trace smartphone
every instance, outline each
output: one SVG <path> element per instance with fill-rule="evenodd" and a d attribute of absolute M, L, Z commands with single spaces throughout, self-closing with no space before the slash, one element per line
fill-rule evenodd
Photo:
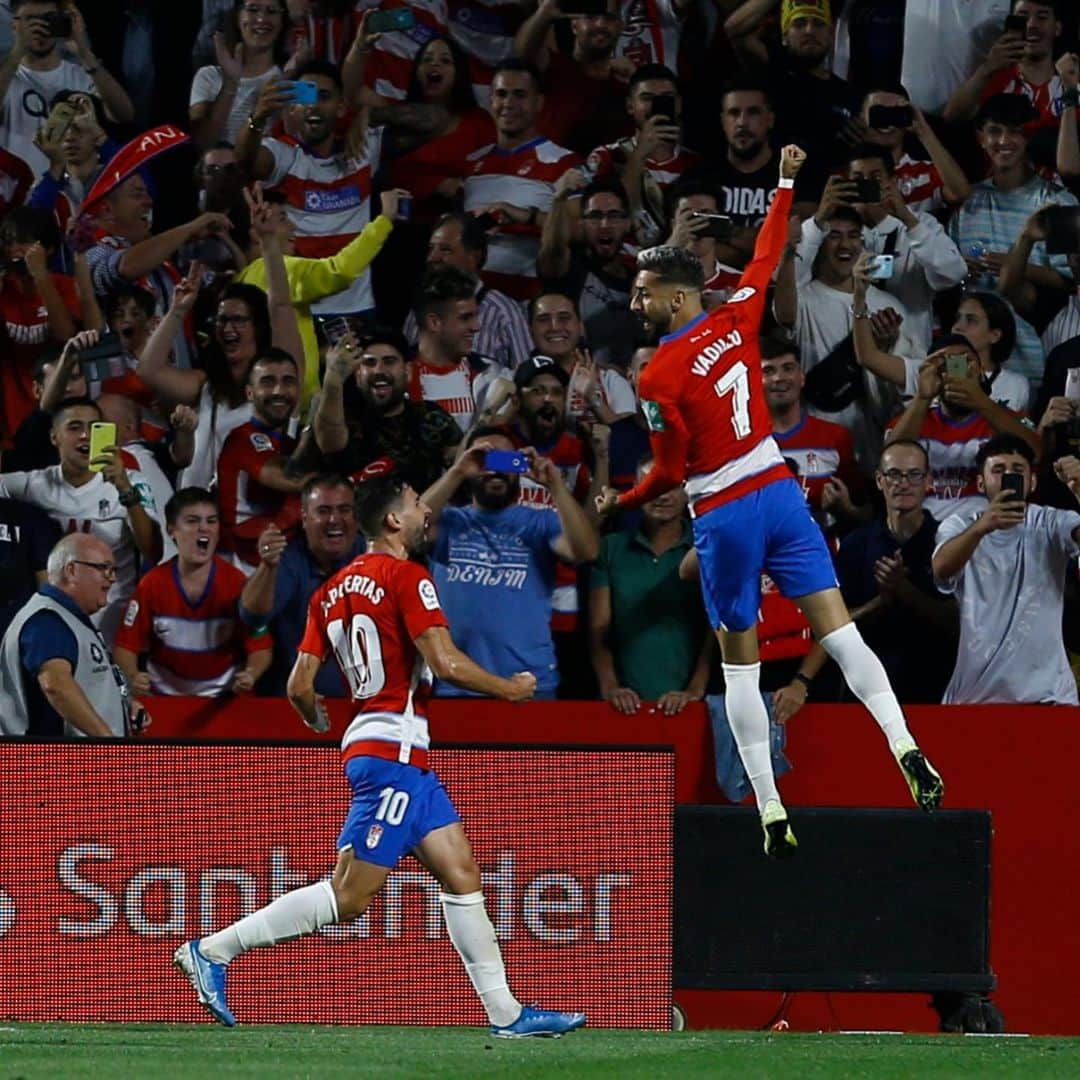
<path fill-rule="evenodd" d="M 376 11 L 369 15 L 365 24 L 365 31 L 369 33 L 381 33 L 410 30 L 415 26 L 415 18 L 412 11 L 407 8 L 397 8 L 392 10 L 382 11 Z"/>
<path fill-rule="evenodd" d="M 886 280 L 893 277 L 895 256 L 889 254 L 879 254 L 871 257 L 867 264 L 867 274 L 873 280 Z"/>
<path fill-rule="evenodd" d="M 1012 472 L 1002 474 L 1001 481 L 1001 491 L 1012 493 L 1014 501 L 1024 501 L 1025 495 L 1024 489 L 1025 485 L 1025 480 L 1023 474 Z"/>
<path fill-rule="evenodd" d="M 91 426 L 90 435 L 89 454 L 91 461 L 100 455 L 107 448 L 116 445 L 116 424 L 109 422 L 93 422 Z M 98 472 L 104 467 L 100 464 L 88 466 L 91 471 Z"/>
<path fill-rule="evenodd" d="M 401 220 L 410 220 L 412 211 L 412 197 L 402 197 L 398 198 L 398 215 Z"/>
<path fill-rule="evenodd" d="M 945 364 L 945 374 L 951 378 L 965 378 L 968 376 L 969 364 L 968 354 L 962 353 L 952 353 L 946 354 L 944 358 Z"/>
<path fill-rule="evenodd" d="M 868 126 L 873 129 L 880 130 L 891 128 L 898 128 L 905 129 L 910 127 L 914 121 L 914 111 L 911 106 L 887 106 L 875 105 L 870 108 L 868 114 Z"/>
<path fill-rule="evenodd" d="M 1049 254 L 1063 254 L 1068 255 L 1080 253 L 1080 207 L 1051 205 L 1045 208 L 1042 212 L 1047 231 L 1046 249 Z"/>
<path fill-rule="evenodd" d="M 306 80 L 300 80 L 293 83 L 291 89 L 291 100 L 294 104 L 309 105 L 317 103 L 319 99 L 319 88 L 317 84 Z"/>
<path fill-rule="evenodd" d="M 1080 401 L 1080 367 L 1067 368 L 1064 396 L 1071 401 Z"/>
<path fill-rule="evenodd" d="M 651 100 L 651 116 L 662 116 L 674 123 L 676 116 L 676 98 L 674 94 L 665 94 L 655 95 Z"/>
<path fill-rule="evenodd" d="M 32 17 L 38 19 L 46 25 L 47 32 L 52 38 L 66 39 L 70 38 L 73 32 L 73 25 L 71 15 L 62 11 L 51 11 Z"/>
<path fill-rule="evenodd" d="M 480 228 L 485 232 L 497 229 L 500 225 L 500 220 L 495 214 L 488 212 L 476 216 L 475 220 Z"/>
<path fill-rule="evenodd" d="M 484 469 L 500 473 L 515 473 L 521 474 L 529 472 L 529 461 L 525 454 L 519 451 L 499 450 L 486 451 L 484 462 Z"/>
<path fill-rule="evenodd" d="M 110 332 L 101 336 L 98 342 L 89 348 L 80 351 L 78 360 L 81 373 L 90 382 L 102 382 L 117 375 L 117 362 L 124 354 L 124 345 L 118 334 Z"/>
<path fill-rule="evenodd" d="M 1004 33 L 1012 32 L 1026 36 L 1027 24 L 1027 16 L 1010 14 L 1005 17 L 1004 24 Z"/>
<path fill-rule="evenodd" d="M 566 0 L 560 7 L 566 15 L 575 16 L 590 16 L 594 17 L 607 14 L 610 10 L 608 0 Z"/>
<path fill-rule="evenodd" d="M 856 186 L 856 193 L 853 201 L 859 203 L 880 203 L 882 199 L 882 189 L 880 180 L 875 178 L 857 177 L 852 177 L 849 182 Z"/>
<path fill-rule="evenodd" d="M 712 238 L 722 241 L 729 240 L 734 233 L 734 224 L 733 219 L 723 214 L 701 211 L 693 211 L 690 215 L 691 220 L 705 220 L 709 221 L 704 229 L 695 232 L 695 236 Z"/>

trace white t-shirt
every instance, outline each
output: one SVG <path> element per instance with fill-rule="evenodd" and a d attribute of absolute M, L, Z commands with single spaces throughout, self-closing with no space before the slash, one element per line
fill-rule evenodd
<path fill-rule="evenodd" d="M 0 121 L 0 145 L 26 161 L 38 178 L 50 167 L 49 159 L 33 143 L 33 138 L 49 115 L 49 103 L 56 94 L 63 90 L 95 92 L 93 80 L 80 65 L 62 59 L 56 67 L 48 71 L 29 70 L 24 64 L 19 66 L 4 99 Z"/>
<path fill-rule="evenodd" d="M 928 113 L 939 114 L 956 88 L 968 78 L 1003 32 L 1005 16 L 1011 12 L 1012 0 L 908 0 L 905 11 L 902 81 L 910 94 L 912 102 Z"/>
<path fill-rule="evenodd" d="M 1080 513 L 1028 504 L 1023 525 L 993 532 L 982 538 L 972 556 L 958 574 L 947 580 L 935 579 L 939 590 L 956 596 L 960 610 L 960 639 L 956 666 L 942 703 L 983 703 L 1078 704 L 1077 683 L 1069 665 L 1062 637 L 1062 616 L 1066 573 L 1075 572 L 1075 560 L 1080 550 L 1072 535 L 1080 526 Z M 936 548 L 965 531 L 982 512 L 978 506 L 944 520 L 937 531 Z"/>
<path fill-rule="evenodd" d="M 275 65 L 267 72 L 258 76 L 241 78 L 221 138 L 231 143 L 235 143 L 238 135 L 251 113 L 265 83 L 281 75 L 281 69 Z M 214 64 L 198 69 L 193 79 L 188 106 L 214 102 L 220 94 L 223 84 L 222 70 Z"/>
<path fill-rule="evenodd" d="M 197 486 L 209 489 L 216 483 L 217 464 L 224 442 L 232 430 L 251 419 L 251 403 L 246 401 L 233 408 L 224 403 L 215 402 L 208 380 L 203 384 L 197 407 L 198 414 L 192 463 L 183 470 L 178 479 L 177 487 Z"/>

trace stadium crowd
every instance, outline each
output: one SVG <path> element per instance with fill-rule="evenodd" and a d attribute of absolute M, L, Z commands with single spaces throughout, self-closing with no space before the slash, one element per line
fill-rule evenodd
<path fill-rule="evenodd" d="M 809 154 L 761 336 L 763 386 L 777 441 L 833 551 L 841 591 L 902 701 L 1078 703 L 1080 479 L 1080 75 L 1077 9 L 1053 0 L 797 0 L 380 0 L 205 0 L 200 4 L 76 5 L 66 0 L 0 1 L 0 575 L 5 633 L 0 668 L 36 679 L 31 734 L 59 733 L 56 658 L 74 660 L 93 621 L 130 695 L 283 694 L 314 589 L 363 549 L 352 493 L 366 478 L 399 469 L 432 512 L 431 566 L 456 644 L 497 675 L 532 671 L 539 697 L 602 698 L 627 716 L 651 703 L 668 716 L 724 687 L 697 583 L 686 493 L 675 489 L 612 523 L 600 520 L 596 500 L 607 485 L 626 491 L 649 469 L 649 418 L 637 385 L 656 348 L 630 307 L 637 251 L 661 243 L 687 248 L 702 264 L 710 305 L 732 297 L 777 184 L 780 145 L 795 142 Z M 796 607 L 765 578 L 758 628 L 766 690 L 781 722 L 808 700 L 838 700 L 842 681 Z M 346 683 L 328 666 L 315 689 L 345 697 Z M 96 422 L 114 424 L 113 439 L 94 441 Z M 27 731 L 5 711 L 0 731 Z"/>

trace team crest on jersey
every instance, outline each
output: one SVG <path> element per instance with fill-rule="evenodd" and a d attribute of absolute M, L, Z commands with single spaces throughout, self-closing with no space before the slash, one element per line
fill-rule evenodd
<path fill-rule="evenodd" d="M 275 449 L 272 439 L 264 433 L 258 432 L 253 432 L 250 437 L 251 443 L 256 452 L 262 453 L 271 452 Z"/>
<path fill-rule="evenodd" d="M 365 839 L 365 845 L 367 849 L 374 849 L 379 843 L 381 839 L 383 831 L 383 825 L 375 823 L 370 826 Z"/>
<path fill-rule="evenodd" d="M 753 287 L 748 286 L 738 290 L 728 298 L 727 303 L 736 303 L 744 301 L 752 297 L 757 293 L 757 289 Z"/>
<path fill-rule="evenodd" d="M 138 615 L 139 607 L 137 600 L 133 599 L 129 602 L 124 618 L 124 624 L 127 628 L 133 626 Z"/>
<path fill-rule="evenodd" d="M 108 518 L 110 514 L 111 502 L 109 499 L 99 499 L 99 518 L 104 519 Z"/>
<path fill-rule="evenodd" d="M 664 431 L 666 427 L 659 404 L 656 402 L 643 399 L 641 403 L 644 416 L 648 427 L 651 432 L 659 432 Z"/>

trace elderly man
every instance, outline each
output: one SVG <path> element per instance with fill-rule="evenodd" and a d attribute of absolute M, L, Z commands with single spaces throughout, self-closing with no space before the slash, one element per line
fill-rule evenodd
<path fill-rule="evenodd" d="M 51 551 L 47 565 L 47 581 L 15 616 L 0 643 L 0 735 L 124 737 L 130 726 L 141 727 L 144 714 L 139 707 L 137 719 L 129 715 L 126 681 L 112 664 L 104 640 L 90 618 L 105 606 L 117 572 L 112 549 L 96 536 L 75 532 L 64 536 Z"/>

